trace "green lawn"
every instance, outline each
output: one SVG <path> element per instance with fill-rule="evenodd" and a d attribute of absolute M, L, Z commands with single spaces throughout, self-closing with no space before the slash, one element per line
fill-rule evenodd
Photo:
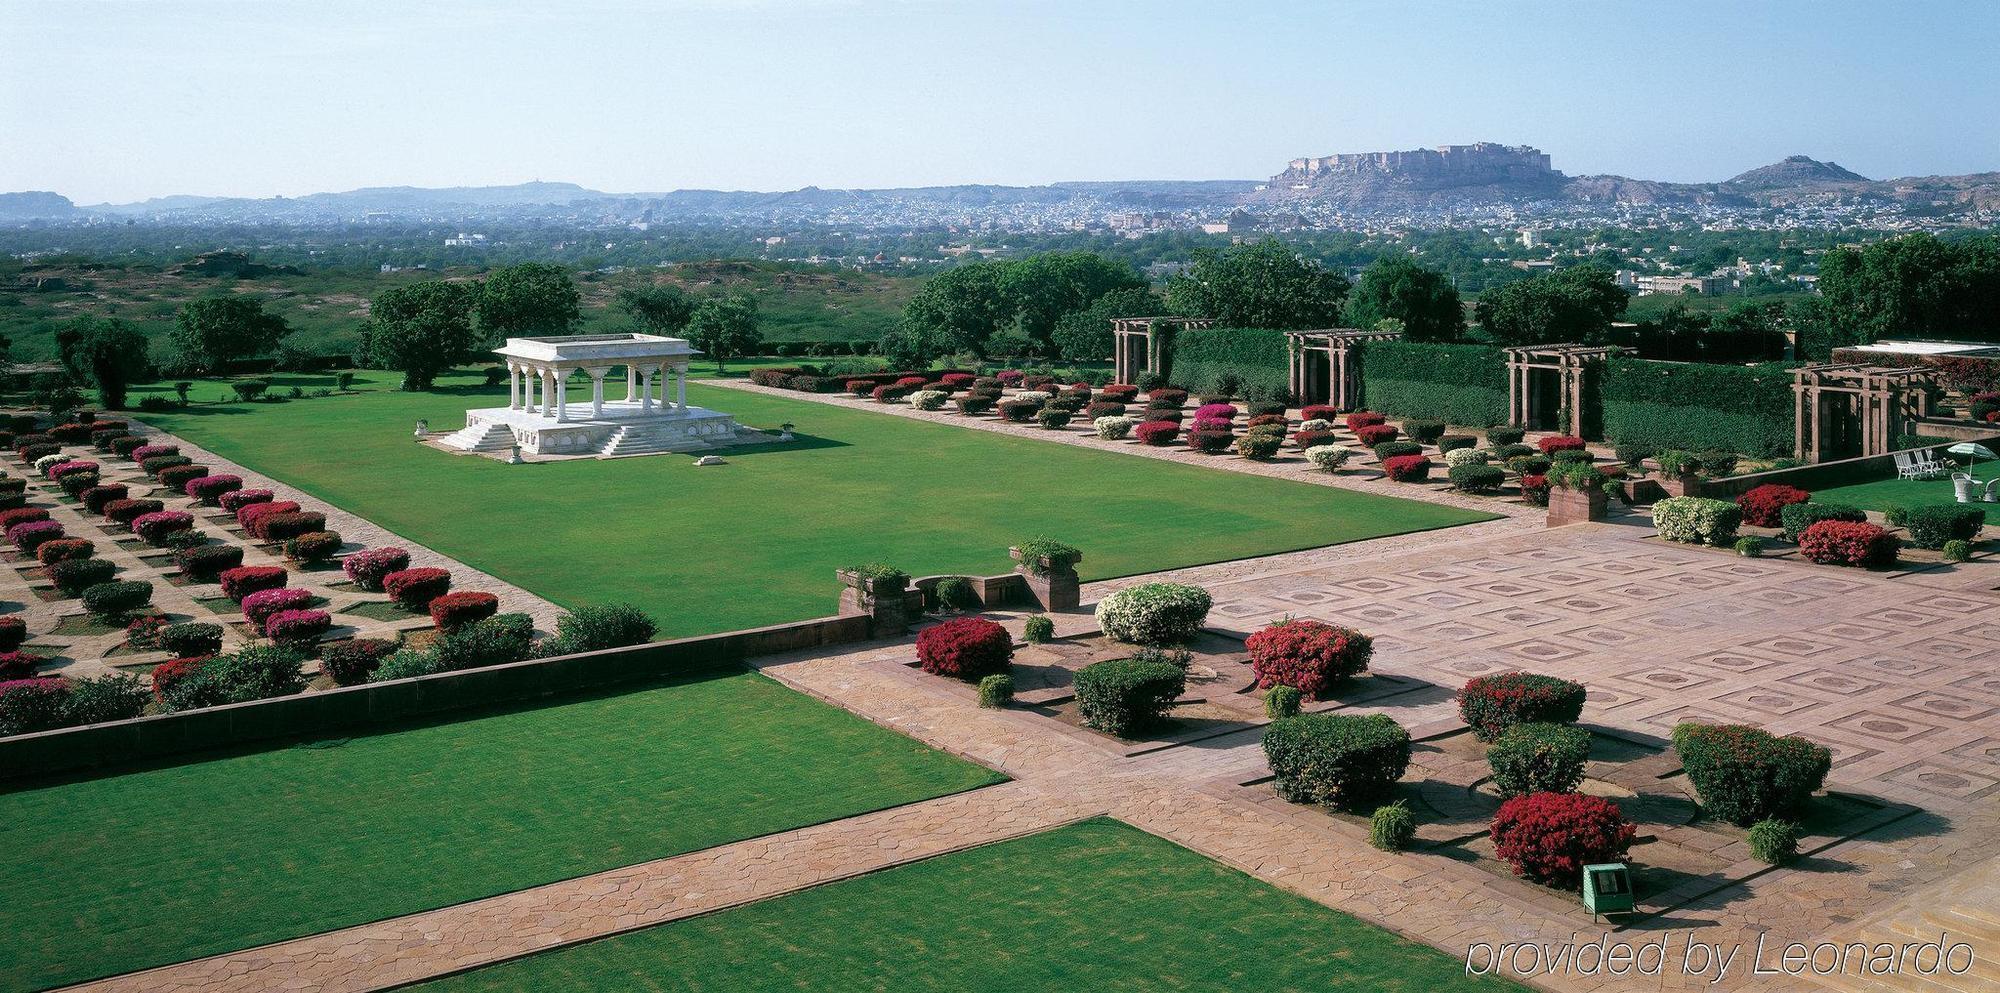
<path fill-rule="evenodd" d="M 1922 505 L 1955 502 L 1955 487 L 1950 479 L 1926 480 L 1887 479 L 1832 488 L 1813 492 L 1814 502 L 1850 504 L 1864 509 L 1882 511 L 1893 505 L 1908 508 Z M 2000 463 L 1984 460 L 1970 472 L 1982 485 L 2000 475 Z M 1991 517 L 2000 518 L 2000 514 L 1990 514 Z"/>
<path fill-rule="evenodd" d="M 755 675 L 740 674 L 534 707 L 506 709 L 342 740 L 230 755 L 79 781 L 33 785 L 0 795 L 0 990 L 41 989 L 364 923 L 987 785 L 1003 778 Z"/>
<path fill-rule="evenodd" d="M 764 991 L 876 990 L 1035 993 L 1057 990 L 1435 993 L 1522 988 L 1511 983 L 1467 976 L 1461 961 L 1269 885 L 1118 821 L 1093 820 L 1033 836 L 957 853 L 717 913 L 527 957 L 414 987 L 427 993 L 488 993 L 562 990 L 568 993 L 622 993 L 629 990 Z"/>
<path fill-rule="evenodd" d="M 205 403 L 144 419 L 449 555 L 566 605 L 626 599 L 653 613 L 668 637 L 707 633 L 824 615 L 835 606 L 834 568 L 869 561 L 887 562 L 917 574 L 991 574 L 1008 571 L 1007 545 L 1042 532 L 1083 548 L 1086 579 L 1112 577 L 1469 523 L 1489 516 L 1431 504 L 1060 445 L 692 383 L 689 402 L 729 411 L 751 426 L 798 425 L 799 443 L 741 449 L 725 467 L 699 469 L 680 456 L 510 466 L 486 458 L 449 456 L 410 441 L 418 417 L 441 429 L 460 426 L 466 407 L 504 405 L 505 387 L 481 388 L 471 375 L 442 380 L 436 393 L 394 393 L 387 375 L 364 372 L 362 394 L 246 405 Z M 332 377 L 280 377 L 275 387 L 327 385 Z M 199 401 L 223 391 L 205 383 L 193 391 Z"/>

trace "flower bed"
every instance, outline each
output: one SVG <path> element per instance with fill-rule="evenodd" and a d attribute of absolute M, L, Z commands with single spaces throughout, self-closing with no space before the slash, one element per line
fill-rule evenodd
<path fill-rule="evenodd" d="M 79 538 L 63 538 L 44 542 L 36 549 L 35 556 L 36 560 L 45 567 L 61 561 L 90 558 L 94 556 L 96 549 L 94 543 L 87 539 Z"/>
<path fill-rule="evenodd" d="M 258 522 L 264 518 L 272 515 L 297 512 L 301 509 L 299 504 L 293 501 L 267 501 L 248 504 L 236 510 L 236 518 L 239 526 L 254 537 L 260 537 Z"/>
<path fill-rule="evenodd" d="M 1004 627 L 990 620 L 962 616 L 920 631 L 916 644 L 917 657 L 922 670 L 931 674 L 969 680 L 1009 671 L 1013 649 L 1010 636 Z"/>
<path fill-rule="evenodd" d="M 1418 455 L 1405 455 L 1390 458 L 1383 462 L 1383 469 L 1387 477 L 1393 482 L 1419 482 L 1426 481 L 1432 464 L 1426 456 Z"/>
<path fill-rule="evenodd" d="M 1868 568 L 1886 567 L 1897 563 L 1899 552 L 1899 543 L 1891 532 L 1875 524 L 1827 520 L 1810 525 L 1800 536 L 1798 543 L 1802 555 L 1815 563 Z"/>
<path fill-rule="evenodd" d="M 1739 496 L 1735 502 L 1740 510 L 1743 524 L 1759 527 L 1778 527 L 1782 525 L 1782 512 L 1785 507 L 1808 502 L 1811 496 L 1807 491 L 1789 485 L 1772 483 L 1757 486 Z"/>
<path fill-rule="evenodd" d="M 6 529 L 5 536 L 7 541 L 25 554 L 33 555 L 39 546 L 46 542 L 63 538 L 65 533 L 61 524 L 47 519 L 16 524 Z"/>
<path fill-rule="evenodd" d="M 1166 447 L 1172 445 L 1177 438 L 1181 429 L 1177 422 L 1156 420 L 1139 423 L 1132 432 L 1143 444 L 1154 447 Z"/>
<path fill-rule="evenodd" d="M 278 612 L 270 616 L 264 626 L 265 635 L 273 641 L 283 644 L 314 644 L 331 628 L 331 616 L 321 609 L 293 609 Z"/>
<path fill-rule="evenodd" d="M 1509 799 L 1499 808 L 1489 832 L 1499 858 L 1509 863 L 1518 875 L 1546 885 L 1568 888 L 1579 886 L 1584 865 L 1624 861 L 1638 830 L 1608 799 L 1578 794 L 1538 793 Z"/>
<path fill-rule="evenodd" d="M 1558 452 L 1567 451 L 1585 452 L 1587 448 L 1587 442 L 1581 437 L 1562 435 L 1552 435 L 1540 439 L 1536 442 L 1536 446 L 1544 455 L 1552 455 Z"/>
<path fill-rule="evenodd" d="M 273 502 L 274 498 L 273 491 L 266 489 L 239 489 L 221 493 L 218 498 L 218 504 L 224 510 L 234 515 L 243 508 L 253 504 Z"/>
<path fill-rule="evenodd" d="M 1400 433 L 1397 428 L 1384 424 L 1363 425 L 1353 431 L 1362 445 L 1372 448 L 1379 445 L 1396 441 Z"/>

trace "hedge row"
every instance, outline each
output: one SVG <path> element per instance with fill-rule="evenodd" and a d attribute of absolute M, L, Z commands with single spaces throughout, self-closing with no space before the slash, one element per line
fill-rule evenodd
<path fill-rule="evenodd" d="M 1363 396 L 1369 408 L 1403 418 L 1432 418 L 1460 425 L 1481 426 L 1507 423 L 1509 399 L 1505 354 L 1498 348 L 1474 344 L 1445 344 L 1371 340 L 1360 347 Z"/>
<path fill-rule="evenodd" d="M 1213 328 L 1196 330 L 1183 329 L 1173 338 L 1169 369 L 1172 382 L 1197 394 L 1240 395 L 1255 399 L 1273 398 L 1289 391 L 1289 362 L 1287 342 L 1283 331 L 1262 329 Z"/>
<path fill-rule="evenodd" d="M 1599 382 L 1605 436 L 1622 445 L 1649 445 L 1657 449 L 1725 450 L 1757 456 L 1790 455 L 1794 441 L 1795 404 L 1788 368 L 1777 363 L 1747 366 L 1673 363 L 1615 357 L 1606 361 Z"/>

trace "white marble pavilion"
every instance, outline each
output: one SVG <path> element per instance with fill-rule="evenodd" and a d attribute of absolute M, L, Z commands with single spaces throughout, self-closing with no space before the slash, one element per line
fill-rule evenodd
<path fill-rule="evenodd" d="M 766 435 L 741 427 L 726 413 L 688 405 L 686 395 L 688 362 L 699 353 L 684 339 L 634 333 L 508 339 L 497 351 L 509 375 L 509 406 L 468 410 L 466 427 L 439 440 L 444 447 L 505 458 L 517 443 L 524 454 L 610 457 L 705 450 L 771 439 Z M 604 382 L 617 370 L 627 380 L 624 399 L 606 400 Z M 578 371 L 588 378 L 589 396 L 569 396 Z"/>

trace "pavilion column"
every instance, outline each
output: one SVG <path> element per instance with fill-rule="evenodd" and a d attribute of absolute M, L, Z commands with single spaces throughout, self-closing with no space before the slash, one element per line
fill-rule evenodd
<path fill-rule="evenodd" d="M 523 394 L 522 410 L 533 413 L 536 409 L 536 373 L 533 367 L 523 364 L 521 371 Z"/>
<path fill-rule="evenodd" d="M 677 392 L 676 409 L 682 413 L 687 409 L 686 388 L 686 381 L 687 371 L 686 367 L 680 367 L 675 370 L 675 377 Z"/>
<path fill-rule="evenodd" d="M 510 410 L 518 409 L 520 405 L 519 388 L 519 381 L 517 377 L 517 368 L 515 362 L 509 361 L 505 363 L 508 374 L 509 392 L 509 402 L 508 406 Z"/>
<path fill-rule="evenodd" d="M 567 384 L 572 370 L 559 368 L 556 372 L 555 386 L 556 406 L 556 422 L 567 422 Z"/>
<path fill-rule="evenodd" d="M 637 367 L 628 362 L 625 367 L 626 377 L 625 401 L 635 403 L 638 399 L 638 380 Z"/>
<path fill-rule="evenodd" d="M 605 379 L 610 370 L 607 366 L 587 369 L 592 385 L 592 419 L 602 418 L 605 392 Z"/>
<path fill-rule="evenodd" d="M 652 408 L 652 394 L 654 377 L 658 371 L 658 367 L 650 367 L 639 370 L 642 381 L 642 386 L 640 394 L 641 400 L 641 412 L 650 412 Z"/>
<path fill-rule="evenodd" d="M 550 417 L 554 416 L 557 397 L 557 382 L 555 376 L 555 371 L 551 368 L 544 367 L 540 371 L 542 379 L 542 403 L 541 416 Z"/>

